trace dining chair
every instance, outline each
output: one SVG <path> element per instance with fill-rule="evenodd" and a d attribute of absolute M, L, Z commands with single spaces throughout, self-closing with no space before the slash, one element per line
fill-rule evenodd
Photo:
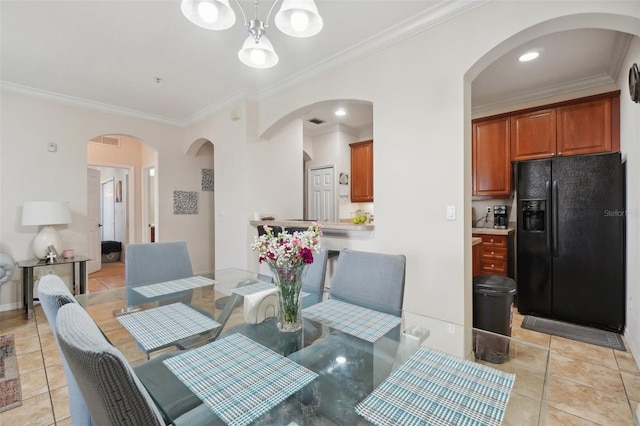
<path fill-rule="evenodd" d="M 223 424 L 220 419 L 168 370 L 161 361 L 180 352 L 172 353 L 147 361 L 139 366 L 141 372 L 153 372 L 157 377 L 156 383 L 149 386 L 162 386 L 162 392 L 155 390 L 154 395 L 162 395 L 167 400 L 158 400 L 158 405 L 165 408 L 162 413 L 138 378 L 136 371 L 127 361 L 120 351 L 108 342 L 88 313 L 79 304 L 69 303 L 59 308 L 56 323 L 56 331 L 60 348 L 66 359 L 88 408 L 90 415 L 96 425 L 112 425 L 149 426 L 170 424 L 188 425 Z"/>
<path fill-rule="evenodd" d="M 59 346 L 56 330 L 56 321 L 58 310 L 64 305 L 77 303 L 67 286 L 58 275 L 44 275 L 38 282 L 38 296 L 39 300 L 58 346 Z M 60 350 L 67 385 L 70 414 L 73 425 L 80 426 L 91 426 L 93 423 L 89 411 L 67 362 L 66 358 Z"/>
<path fill-rule="evenodd" d="M 289 358 L 321 375 L 320 394 L 328 396 L 319 400 L 319 412 L 333 421 L 342 424 L 355 424 L 359 421 L 352 408 L 362 399 L 373 391 L 375 387 L 392 369 L 400 333 L 400 326 L 396 326 L 374 344 L 335 330 L 313 345 L 291 354 Z M 339 254 L 329 292 L 330 298 L 395 316 L 401 316 L 405 281 L 406 256 L 402 255 L 395 255 L 343 249 Z M 340 357 L 346 361 L 337 367 L 336 361 Z M 351 389 L 348 394 L 344 389 Z"/>
<path fill-rule="evenodd" d="M 186 241 L 171 241 L 169 242 L 143 243 L 128 244 L 125 249 L 125 275 L 126 301 L 129 306 L 142 304 L 154 300 L 143 296 L 132 290 L 135 286 L 150 284 L 194 276 Z M 189 289 L 177 293 L 169 300 L 164 299 L 163 303 L 171 303 L 177 301 L 190 302 L 192 293 Z"/>

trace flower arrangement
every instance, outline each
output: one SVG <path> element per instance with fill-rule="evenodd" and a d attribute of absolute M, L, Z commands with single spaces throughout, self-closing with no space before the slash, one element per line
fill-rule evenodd
<path fill-rule="evenodd" d="M 278 292 L 279 309 L 278 314 L 278 326 L 281 331 L 292 332 L 299 330 L 302 326 L 300 295 L 303 278 L 309 264 L 313 263 L 313 254 L 319 250 L 321 231 L 321 225 L 315 222 L 305 231 L 297 231 L 291 234 L 285 232 L 275 235 L 270 227 L 264 226 L 265 234 L 255 238 L 255 242 L 251 246 L 252 250 L 256 251 L 260 254 L 259 263 L 265 262 L 269 266 L 273 273 Z"/>
<path fill-rule="evenodd" d="M 270 266 L 278 268 L 294 266 L 313 263 L 313 254 L 318 252 L 319 248 L 321 232 L 321 224 L 315 222 L 305 231 L 297 231 L 291 234 L 286 231 L 275 235 L 269 226 L 264 226 L 265 234 L 255 237 L 255 241 L 251 246 L 252 250 L 256 251 L 260 254 L 259 259 L 260 263 L 265 262 Z"/>

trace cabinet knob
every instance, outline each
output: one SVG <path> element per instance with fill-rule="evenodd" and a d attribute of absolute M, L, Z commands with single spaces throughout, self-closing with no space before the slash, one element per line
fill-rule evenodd
<path fill-rule="evenodd" d="M 494 255 L 496 253 L 492 251 L 491 254 L 492 255 Z"/>
<path fill-rule="evenodd" d="M 489 240 L 491 241 L 489 242 L 492 242 L 493 244 L 494 240 L 493 238 Z"/>
<path fill-rule="evenodd" d="M 492 266 L 490 267 L 495 268 L 495 265 L 493 264 L 490 265 Z"/>

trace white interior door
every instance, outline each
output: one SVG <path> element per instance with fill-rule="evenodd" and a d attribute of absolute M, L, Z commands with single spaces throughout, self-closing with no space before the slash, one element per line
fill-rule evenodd
<path fill-rule="evenodd" d="M 101 190 L 100 171 L 89 168 L 87 170 L 87 202 L 88 238 L 88 256 L 91 260 L 87 262 L 87 272 L 92 273 L 101 270 L 101 234 L 100 230 L 101 226 L 100 221 L 100 194 Z"/>
<path fill-rule="evenodd" d="M 102 228 L 101 237 L 102 241 L 115 241 L 115 183 L 113 179 L 106 181 L 101 184 L 101 192 L 102 196 L 101 209 L 101 218 Z"/>
<path fill-rule="evenodd" d="M 335 182 L 335 171 L 333 166 L 325 166 L 316 168 L 310 168 L 308 172 L 308 192 L 308 201 L 307 205 L 308 219 L 323 222 L 335 222 L 337 217 L 336 211 Z"/>

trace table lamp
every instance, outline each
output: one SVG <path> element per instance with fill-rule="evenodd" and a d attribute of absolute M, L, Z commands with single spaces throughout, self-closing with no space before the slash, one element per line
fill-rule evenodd
<path fill-rule="evenodd" d="M 22 226 L 42 226 L 42 228 L 34 240 L 33 247 L 35 257 L 39 259 L 45 259 L 49 251 L 49 246 L 53 246 L 58 251 L 62 251 L 62 244 L 59 236 L 56 230 L 52 225 L 67 224 L 71 222 L 70 207 L 68 202 L 46 201 L 36 201 L 32 202 L 27 202 L 23 205 Z"/>

